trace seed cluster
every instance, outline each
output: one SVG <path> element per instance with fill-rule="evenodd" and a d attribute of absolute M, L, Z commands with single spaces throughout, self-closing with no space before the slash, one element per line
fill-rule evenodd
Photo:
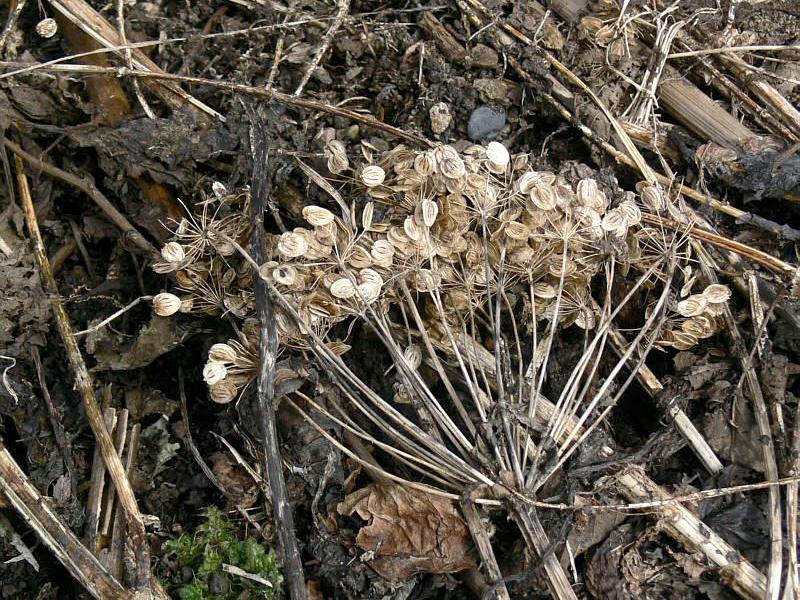
<path fill-rule="evenodd" d="M 593 280 L 613 264 L 623 275 L 631 271 L 646 275 L 646 285 L 653 287 L 665 278 L 662 264 L 668 252 L 664 233 L 643 223 L 641 210 L 661 211 L 666 203 L 659 189 L 645 185 L 624 194 L 613 204 L 595 180 L 587 178 L 572 186 L 563 176 L 530 168 L 526 154 L 512 156 L 502 144 L 471 145 L 460 152 L 446 144 L 427 151 L 413 151 L 401 145 L 379 155 L 368 144 L 362 147 L 364 162 L 352 168 L 342 143 L 332 139 L 325 146 L 328 170 L 334 175 L 352 174 L 348 179 L 352 198 L 363 198 L 360 209 L 342 217 L 322 206 L 308 205 L 301 212 L 306 225 L 270 237 L 267 250 L 272 259 L 260 266 L 259 276 L 269 281 L 294 308 L 305 328 L 324 338 L 334 324 L 371 310 L 382 314 L 408 290 L 417 297 L 428 319 L 432 339 L 444 340 L 447 324 L 466 321 L 498 292 L 522 292 L 535 318 L 566 326 L 594 329 L 598 315 L 592 298 Z M 202 204 L 202 215 L 182 221 L 175 229 L 175 239 L 162 248 L 163 261 L 154 266 L 158 272 L 175 272 L 182 296 L 173 312 L 230 313 L 242 319 L 254 316 L 251 271 L 230 242 L 245 238 L 247 194 L 231 194 L 219 189 Z M 687 348 L 715 332 L 718 309 L 730 294 L 724 286 L 714 285 L 673 303 L 658 345 Z M 223 353 L 219 348 L 211 354 L 204 375 L 216 401 L 232 400 L 254 371 L 254 345 L 228 341 Z M 276 320 L 281 345 L 306 349 L 307 337 L 294 318 L 277 309 Z M 413 369 L 420 363 L 419 349 L 411 346 L 406 360 Z M 333 340 L 337 352 L 346 351 L 347 345 Z"/>

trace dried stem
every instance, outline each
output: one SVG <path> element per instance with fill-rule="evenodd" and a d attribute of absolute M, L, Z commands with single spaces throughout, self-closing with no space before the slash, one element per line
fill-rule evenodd
<path fill-rule="evenodd" d="M 56 558 L 95 599 L 102 600 L 114 599 L 123 600 L 134 600 L 135 595 L 115 580 L 93 554 L 83 546 L 67 526 L 53 510 L 48 502 L 32 484 L 5 447 L 0 442 L 0 489 L 12 507 L 16 509 L 24 521 L 33 529 Z"/>
<path fill-rule="evenodd" d="M 660 524 L 663 529 L 686 546 L 689 550 L 703 553 L 709 561 L 720 569 L 723 580 L 729 583 L 734 590 L 743 597 L 754 600 L 760 600 L 765 597 L 766 587 L 766 578 L 737 551 L 706 525 L 689 510 L 682 506 L 674 504 L 659 506 L 655 512 L 660 518 Z M 669 497 L 667 492 L 650 480 L 640 467 L 632 466 L 623 470 L 616 478 L 623 495 L 632 501 L 657 499 Z"/>
<path fill-rule="evenodd" d="M 144 526 L 132 488 L 103 419 L 95 394 L 92 379 L 87 369 L 73 333 L 69 317 L 59 296 L 59 291 L 47 258 L 21 157 L 17 156 L 15 160 L 19 193 L 42 283 L 50 299 L 51 307 L 75 377 L 75 384 L 83 400 L 85 414 L 102 454 L 126 514 L 129 533 L 136 559 L 135 585 L 141 590 L 158 596 L 151 586 L 149 547 Z"/>
<path fill-rule="evenodd" d="M 111 202 L 97 188 L 94 184 L 77 176 L 67 172 L 39 159 L 25 151 L 17 144 L 5 138 L 3 142 L 5 147 L 34 167 L 38 170 L 50 176 L 60 180 L 86 193 L 105 214 L 123 233 L 123 241 L 136 247 L 151 257 L 156 257 L 160 256 L 154 246 L 149 242 L 134 228 L 123 214 L 115 208 Z"/>
<path fill-rule="evenodd" d="M 294 96 L 301 96 L 303 89 L 310 79 L 314 71 L 318 66 L 322 58 L 327 51 L 333 38 L 347 16 L 350 4 L 350 0 L 337 0 L 337 12 L 333 22 L 326 32 L 319 47 L 316 52 L 311 62 L 308 66 L 297 88 L 294 93 Z"/>
<path fill-rule="evenodd" d="M 260 325 L 259 362 L 257 390 L 258 410 L 260 416 L 267 471 L 272 498 L 272 512 L 283 555 L 283 568 L 290 596 L 294 600 L 305 600 L 307 596 L 302 564 L 295 534 L 294 522 L 283 472 L 283 466 L 278 441 L 279 437 L 276 425 L 276 402 L 274 384 L 275 366 L 278 348 L 277 332 L 269 290 L 256 269 L 254 276 L 254 284 L 256 308 Z M 266 140 L 268 135 L 255 111 L 251 110 L 250 142 L 253 156 L 252 217 L 254 232 L 251 242 L 251 254 L 258 265 L 264 262 L 265 235 L 263 220 L 270 189 L 270 179 L 267 171 L 268 149 Z"/>

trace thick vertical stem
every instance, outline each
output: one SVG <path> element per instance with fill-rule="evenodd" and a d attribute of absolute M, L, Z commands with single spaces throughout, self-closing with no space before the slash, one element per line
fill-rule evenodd
<path fill-rule="evenodd" d="M 266 462 L 266 467 L 272 498 L 272 512 L 283 555 L 283 569 L 290 597 L 294 600 L 306 600 L 307 595 L 288 492 L 282 469 L 282 462 L 278 441 L 275 407 L 274 370 L 278 346 L 277 333 L 272 305 L 267 285 L 256 272 L 254 278 L 255 301 L 260 326 L 259 361 L 257 397 Z M 253 157 L 252 214 L 254 231 L 249 252 L 258 265 L 265 263 L 265 236 L 263 218 L 270 187 L 269 174 L 265 171 L 268 158 L 267 135 L 255 110 L 250 110 L 251 125 L 250 138 Z"/>

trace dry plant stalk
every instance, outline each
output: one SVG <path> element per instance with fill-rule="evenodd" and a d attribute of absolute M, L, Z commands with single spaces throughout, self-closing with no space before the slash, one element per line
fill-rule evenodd
<path fill-rule="evenodd" d="M 85 589 L 97 600 L 106 600 L 110 598 L 125 600 L 134 600 L 135 594 L 123 587 L 76 537 L 50 506 L 47 500 L 42 496 L 15 462 L 6 448 L 0 443 L 0 491 L 30 528 L 41 538 L 43 542 L 56 558 Z"/>
<path fill-rule="evenodd" d="M 95 394 L 91 377 L 84 362 L 72 330 L 68 315 L 60 299 L 59 292 L 45 252 L 22 160 L 16 155 L 15 160 L 19 193 L 36 260 L 43 286 L 48 294 L 58 329 L 65 347 L 70 365 L 75 377 L 76 387 L 81 395 L 87 419 L 100 449 L 126 515 L 128 529 L 136 560 L 135 582 L 138 589 L 148 593 L 153 597 L 159 597 L 158 588 L 151 587 L 151 577 L 149 559 L 149 547 L 144 526 L 132 488 L 108 430 L 105 425 Z"/>
<path fill-rule="evenodd" d="M 665 504 L 656 510 L 660 518 L 659 523 L 671 536 L 679 540 L 690 550 L 701 552 L 720 569 L 722 578 L 741 596 L 753 600 L 760 600 L 765 597 L 767 587 L 765 576 L 741 557 L 740 553 L 726 542 L 686 508 L 673 504 Z M 616 476 L 620 492 L 632 501 L 667 499 L 669 495 L 665 490 L 648 479 L 639 467 L 632 466 Z"/>

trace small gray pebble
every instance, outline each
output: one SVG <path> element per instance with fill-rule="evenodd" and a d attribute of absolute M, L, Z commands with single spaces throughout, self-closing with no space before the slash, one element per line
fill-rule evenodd
<path fill-rule="evenodd" d="M 489 106 L 479 106 L 474 110 L 470 116 L 468 126 L 468 136 L 470 140 L 477 142 L 489 138 L 493 138 L 499 134 L 505 126 L 506 122 L 506 114 L 505 110 L 499 107 Z"/>

